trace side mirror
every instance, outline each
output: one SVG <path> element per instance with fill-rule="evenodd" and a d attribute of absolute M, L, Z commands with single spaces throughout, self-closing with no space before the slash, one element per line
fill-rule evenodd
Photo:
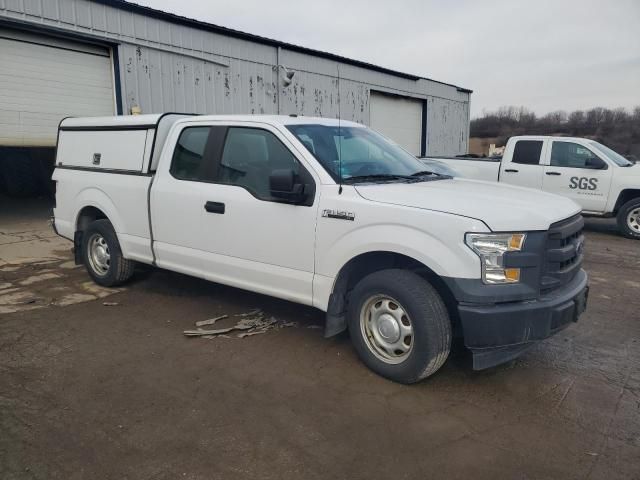
<path fill-rule="evenodd" d="M 306 200 L 305 185 L 300 183 L 295 183 L 296 175 L 292 169 L 279 169 L 272 171 L 269 177 L 270 192 L 273 197 L 287 201 L 291 203 L 301 203 Z"/>

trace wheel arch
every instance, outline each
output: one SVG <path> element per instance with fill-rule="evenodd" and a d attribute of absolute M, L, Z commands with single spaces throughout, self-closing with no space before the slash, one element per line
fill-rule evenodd
<path fill-rule="evenodd" d="M 84 232 L 89 224 L 93 221 L 101 219 L 107 219 L 112 225 L 117 237 L 120 230 L 121 221 L 114 204 L 106 194 L 97 188 L 89 188 L 80 192 L 75 200 L 75 204 L 79 206 L 74 217 L 74 235 L 73 239 L 74 247 L 74 256 L 76 264 L 81 264 L 82 244 L 82 239 Z M 121 241 L 120 243 L 123 255 L 127 255 Z"/>
<path fill-rule="evenodd" d="M 430 267 L 408 255 L 388 250 L 378 250 L 362 253 L 352 258 L 343 265 L 335 279 L 329 300 L 326 316 L 325 337 L 331 337 L 347 329 L 346 315 L 347 295 L 361 279 L 370 274 L 382 270 L 396 268 L 412 271 L 429 282 L 442 298 L 449 312 L 449 314 L 455 331 L 459 325 L 455 298 L 453 293 L 439 275 L 434 272 Z"/>
<path fill-rule="evenodd" d="M 75 231 L 84 231 L 88 226 L 91 222 L 100 219 L 108 219 L 107 215 L 99 208 L 92 205 L 87 205 L 82 207 L 76 216 L 75 225 Z"/>
<path fill-rule="evenodd" d="M 618 197 L 614 206 L 613 213 L 615 215 L 617 215 L 621 207 L 626 203 L 631 200 L 635 198 L 640 198 L 640 189 L 627 188 L 629 189 L 623 189 L 618 195 Z"/>

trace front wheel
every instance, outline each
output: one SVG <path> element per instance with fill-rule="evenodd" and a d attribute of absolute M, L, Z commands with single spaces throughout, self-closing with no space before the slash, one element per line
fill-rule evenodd
<path fill-rule="evenodd" d="M 640 239 L 640 198 L 636 198 L 625 203 L 620 209 L 617 216 L 617 222 L 620 233 L 628 238 L 636 239 Z"/>
<path fill-rule="evenodd" d="M 443 300 L 430 283 L 413 272 L 396 269 L 390 269 L 373 273 L 362 279 L 350 294 L 348 308 L 348 325 L 353 344 L 361 360 L 373 371 L 396 382 L 408 384 L 417 382 L 433 374 L 443 365 L 449 354 L 451 346 L 451 323 Z"/>
<path fill-rule="evenodd" d="M 118 285 L 126 281 L 133 275 L 135 262 L 124 258 L 115 232 L 110 222 L 104 218 L 90 223 L 83 234 L 82 243 L 82 255 L 85 267 L 94 281 L 100 285 L 110 287 Z"/>

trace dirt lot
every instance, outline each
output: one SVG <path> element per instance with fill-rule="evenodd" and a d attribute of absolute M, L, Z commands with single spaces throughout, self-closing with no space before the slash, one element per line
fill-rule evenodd
<path fill-rule="evenodd" d="M 640 243 L 618 237 L 607 222 L 588 221 L 586 269 L 591 273 L 590 307 L 579 323 L 530 350 L 517 361 L 483 372 L 473 372 L 465 352 L 455 354 L 435 377 L 410 387 L 393 384 L 372 374 L 357 360 L 346 336 L 327 340 L 322 337 L 322 314 L 312 309 L 164 271 L 141 268 L 127 288 L 113 292 L 95 288 L 82 269 L 73 267 L 67 244 L 49 234 L 42 209 L 30 216 L 27 206 L 4 211 L 0 219 L 0 378 L 0 479 L 13 479 L 336 478 L 513 478 L 640 479 Z M 184 337 L 182 333 L 197 321 L 225 314 L 238 314 L 258 308 L 282 322 L 297 322 L 288 328 L 275 328 L 262 335 L 209 339 Z"/>

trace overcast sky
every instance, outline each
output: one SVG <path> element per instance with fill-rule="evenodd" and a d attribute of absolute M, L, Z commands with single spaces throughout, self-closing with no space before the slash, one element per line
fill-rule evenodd
<path fill-rule="evenodd" d="M 596 106 L 629 108 L 640 104 L 640 0 L 536 0 L 532 1 L 502 0 L 481 1 L 465 0 L 289 0 L 235 0 L 231 1 L 191 0 L 179 2 L 172 0 L 135 0 L 140 4 L 223 26 L 365 61 L 389 68 L 435 79 L 474 90 L 471 99 L 472 117 L 504 105 L 523 105 L 540 114 L 556 110 L 585 109 Z"/>

